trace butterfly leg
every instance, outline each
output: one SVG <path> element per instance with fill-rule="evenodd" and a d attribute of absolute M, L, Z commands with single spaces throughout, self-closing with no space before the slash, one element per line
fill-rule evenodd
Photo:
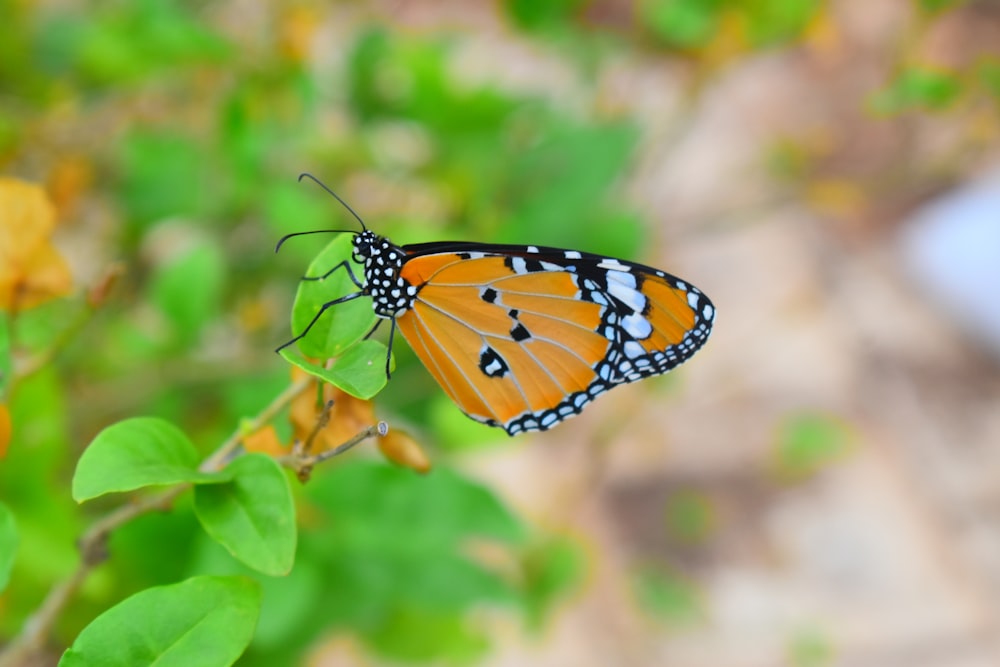
<path fill-rule="evenodd" d="M 377 331 L 381 324 L 384 320 L 382 318 L 378 318 L 375 324 L 363 338 L 362 340 L 367 340 Z"/>
<path fill-rule="evenodd" d="M 314 317 L 303 331 L 287 342 L 276 348 L 275 352 L 278 352 L 296 342 L 306 336 L 310 330 L 316 323 L 328 308 L 366 295 L 365 293 L 359 291 L 331 301 L 324 303 Z"/>
<path fill-rule="evenodd" d="M 351 260 L 343 260 L 327 271 L 327 272 L 320 276 L 303 276 L 300 280 L 307 281 L 319 281 L 325 279 L 341 268 L 346 269 L 349 277 L 354 284 L 360 289 L 364 289 L 364 286 L 355 275 L 351 267 Z"/>
<path fill-rule="evenodd" d="M 386 363 L 386 376 L 387 380 L 391 379 L 390 365 L 391 361 L 393 340 L 396 327 L 396 321 L 394 317 L 391 320 L 390 331 L 388 341 Z"/>

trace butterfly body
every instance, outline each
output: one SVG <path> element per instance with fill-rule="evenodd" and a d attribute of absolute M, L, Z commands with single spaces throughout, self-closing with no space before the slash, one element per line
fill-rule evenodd
<path fill-rule="evenodd" d="M 618 385 L 665 373 L 692 356 L 708 340 L 715 314 L 713 303 L 694 286 L 660 270 L 630 262 L 577 251 L 545 247 L 442 242 L 398 246 L 366 229 L 353 237 L 354 259 L 364 266 L 360 281 L 351 274 L 360 291 L 356 296 L 370 296 L 376 316 L 391 320 L 441 387 L 466 414 L 478 421 L 503 428 L 510 434 L 547 429 L 578 413 L 597 396 Z"/>

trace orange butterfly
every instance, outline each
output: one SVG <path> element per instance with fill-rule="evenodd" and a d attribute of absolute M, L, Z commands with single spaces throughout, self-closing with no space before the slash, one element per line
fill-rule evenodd
<path fill-rule="evenodd" d="M 359 291 L 325 303 L 304 331 L 278 349 L 300 340 L 329 307 L 360 297 L 371 297 L 375 315 L 391 322 L 389 345 L 397 328 L 444 391 L 471 419 L 504 429 L 510 435 L 549 428 L 578 413 L 597 396 L 618 385 L 667 372 L 692 356 L 707 340 L 716 314 L 712 302 L 692 285 L 662 271 L 644 265 L 582 252 L 547 247 L 455 242 L 434 242 L 399 246 L 367 229 L 360 217 L 334 193 L 327 189 L 360 223 L 363 231 L 333 230 L 353 234 L 354 259 L 365 267 L 358 278 L 347 260 L 325 274 L 344 268 Z M 277 247 L 290 237 L 317 232 L 302 232 L 285 236 Z"/>

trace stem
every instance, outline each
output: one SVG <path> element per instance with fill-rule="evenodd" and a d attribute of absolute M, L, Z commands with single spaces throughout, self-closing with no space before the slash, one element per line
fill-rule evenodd
<path fill-rule="evenodd" d="M 180 484 L 160 493 L 143 498 L 134 503 L 117 508 L 96 521 L 80 538 L 81 561 L 69 577 L 52 588 L 38 609 L 26 622 L 21 632 L 0 654 L 0 667 L 17 667 L 33 664 L 33 658 L 43 649 L 56 620 L 82 585 L 89 573 L 106 559 L 107 540 L 114 530 L 140 516 L 155 510 L 167 509 L 176 498 L 189 488 L 192 484 Z M 204 461 L 199 468 L 202 472 L 211 472 L 223 469 L 238 448 L 244 436 L 257 430 L 274 418 L 289 402 L 308 387 L 312 379 L 307 377 L 292 383 L 255 417 L 242 425 L 208 457 Z"/>
<path fill-rule="evenodd" d="M 332 449 L 313 455 L 308 454 L 308 450 L 304 448 L 297 448 L 290 454 L 278 458 L 279 463 L 295 471 L 296 475 L 302 483 L 308 482 L 311 476 L 312 469 L 316 465 L 341 454 L 352 448 L 366 439 L 375 436 L 385 436 L 388 432 L 388 424 L 382 420 L 364 429 L 345 442 Z"/>

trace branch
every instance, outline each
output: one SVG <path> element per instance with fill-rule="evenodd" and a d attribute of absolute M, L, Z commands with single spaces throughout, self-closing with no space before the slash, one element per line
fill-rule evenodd
<path fill-rule="evenodd" d="M 189 488 L 191 484 L 181 484 L 162 492 L 118 508 L 99 519 L 84 533 L 78 542 L 82 560 L 67 579 L 53 587 L 39 608 L 26 622 L 21 632 L 0 655 L 0 667 L 18 667 L 32 663 L 33 658 L 42 650 L 56 620 L 82 585 L 89 573 L 107 558 L 106 542 L 114 530 L 140 516 L 155 510 L 167 509 L 177 497 Z M 313 378 L 307 377 L 292 383 L 255 417 L 243 424 L 206 459 L 199 468 L 202 472 L 212 472 L 223 469 L 237 451 L 244 436 L 261 428 L 270 421 L 294 398 L 308 387 Z"/>
<path fill-rule="evenodd" d="M 308 447 L 296 445 L 292 453 L 278 458 L 279 463 L 295 471 L 298 478 L 303 484 L 309 481 L 313 469 L 316 465 L 341 454 L 352 448 L 366 439 L 375 436 L 385 436 L 388 432 L 388 424 L 383 421 L 379 422 L 361 431 L 345 442 L 332 449 L 314 455 L 308 454 Z M 322 412 L 318 424 L 325 421 Z M 312 437 L 305 444 L 310 444 Z"/>

